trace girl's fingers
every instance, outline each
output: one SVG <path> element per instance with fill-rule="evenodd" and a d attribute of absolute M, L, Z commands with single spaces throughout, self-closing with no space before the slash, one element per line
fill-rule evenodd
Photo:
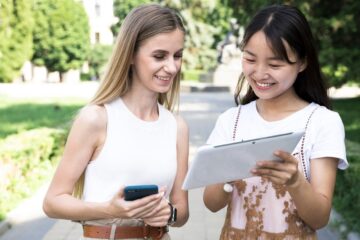
<path fill-rule="evenodd" d="M 283 160 L 284 162 L 291 163 L 297 163 L 297 159 L 290 153 L 278 150 L 279 151 L 275 151 L 274 154 L 276 156 Z"/>
<path fill-rule="evenodd" d="M 296 173 L 294 174 L 290 173 L 286 171 L 280 171 L 276 169 L 262 168 L 256 168 L 258 169 L 253 169 L 252 172 L 255 175 L 267 178 L 272 181 L 278 184 L 287 184 L 293 177 Z"/>
<path fill-rule="evenodd" d="M 139 207 L 132 208 L 132 210 L 131 211 L 133 216 L 137 218 L 141 218 L 146 215 L 147 215 L 153 211 L 158 208 L 159 202 L 160 204 L 161 199 L 156 199 L 149 202 L 144 205 L 140 205 Z"/>

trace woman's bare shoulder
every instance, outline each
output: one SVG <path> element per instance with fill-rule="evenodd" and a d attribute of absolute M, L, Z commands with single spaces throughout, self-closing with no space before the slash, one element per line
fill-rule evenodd
<path fill-rule="evenodd" d="M 87 130 L 102 130 L 106 128 L 107 118 L 106 110 L 104 106 L 96 105 L 91 104 L 93 105 L 88 105 L 83 107 L 79 112 L 75 120 L 74 124 L 79 125 L 83 126 L 81 127 L 90 128 Z"/>

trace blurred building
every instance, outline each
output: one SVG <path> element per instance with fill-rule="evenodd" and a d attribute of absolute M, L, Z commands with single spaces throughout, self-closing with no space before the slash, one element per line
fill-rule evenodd
<path fill-rule="evenodd" d="M 97 44 L 108 45 L 112 45 L 114 41 L 114 37 L 110 27 L 115 24 L 119 20 L 114 16 L 113 7 L 113 0 L 75 0 L 83 5 L 87 15 L 90 27 L 90 42 L 92 45 Z M 45 67 L 33 66 L 28 60 L 24 65 L 22 71 L 22 76 L 14 81 L 29 82 L 60 82 L 60 76 L 58 72 L 53 72 L 49 73 Z M 80 82 L 80 69 L 73 69 L 63 74 L 63 82 Z M 88 70 L 88 65 L 86 62 L 82 67 L 81 71 L 86 73 Z"/>
<path fill-rule="evenodd" d="M 111 30 L 111 26 L 115 24 L 119 20 L 114 16 L 113 5 L 113 0 L 79 0 L 83 5 L 88 16 L 90 27 L 90 38 L 91 44 L 97 44 L 112 45 L 114 40 L 113 34 Z"/>

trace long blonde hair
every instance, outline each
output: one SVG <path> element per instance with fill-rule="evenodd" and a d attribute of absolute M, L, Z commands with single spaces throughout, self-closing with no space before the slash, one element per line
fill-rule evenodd
<path fill-rule="evenodd" d="M 111 101 L 127 93 L 130 89 L 132 81 L 131 76 L 131 62 L 134 55 L 143 41 L 158 34 L 163 33 L 171 32 L 178 29 L 185 33 L 185 29 L 180 14 L 173 9 L 156 4 L 145 4 L 133 9 L 125 18 L 120 28 L 111 57 L 107 65 L 107 69 L 102 79 L 98 89 L 90 104 L 102 105 Z M 170 90 L 166 93 L 160 93 L 158 97 L 158 102 L 171 111 L 173 110 L 175 104 L 178 103 L 180 84 L 180 70 L 175 77 Z M 84 171 L 75 185 L 74 193 L 73 195 L 80 198 L 82 195 L 84 183 Z"/>
<path fill-rule="evenodd" d="M 127 15 L 122 24 L 109 62 L 105 73 L 98 90 L 90 103 L 100 105 L 111 101 L 128 92 L 131 86 L 131 61 L 135 52 L 136 52 L 142 41 L 161 33 L 170 32 L 179 29 L 185 33 L 185 29 L 181 17 L 175 10 L 156 4 L 145 4 L 134 9 Z M 170 89 L 167 93 L 159 94 L 158 101 L 168 109 L 173 110 L 174 103 L 178 101 L 180 84 L 180 72 L 178 72 Z"/>

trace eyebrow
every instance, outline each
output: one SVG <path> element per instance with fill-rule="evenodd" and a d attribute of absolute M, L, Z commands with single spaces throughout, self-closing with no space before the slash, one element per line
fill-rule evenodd
<path fill-rule="evenodd" d="M 275 57 L 266 58 L 269 60 L 282 60 L 282 58 L 278 57 L 275 56 Z M 250 51 L 246 50 L 243 51 L 250 55 L 254 57 L 256 57 L 256 55 Z"/>
<path fill-rule="evenodd" d="M 154 53 L 168 53 L 168 51 L 160 49 L 157 49 L 152 52 Z M 178 50 L 174 53 L 176 53 L 181 52 L 185 50 L 182 48 Z"/>

